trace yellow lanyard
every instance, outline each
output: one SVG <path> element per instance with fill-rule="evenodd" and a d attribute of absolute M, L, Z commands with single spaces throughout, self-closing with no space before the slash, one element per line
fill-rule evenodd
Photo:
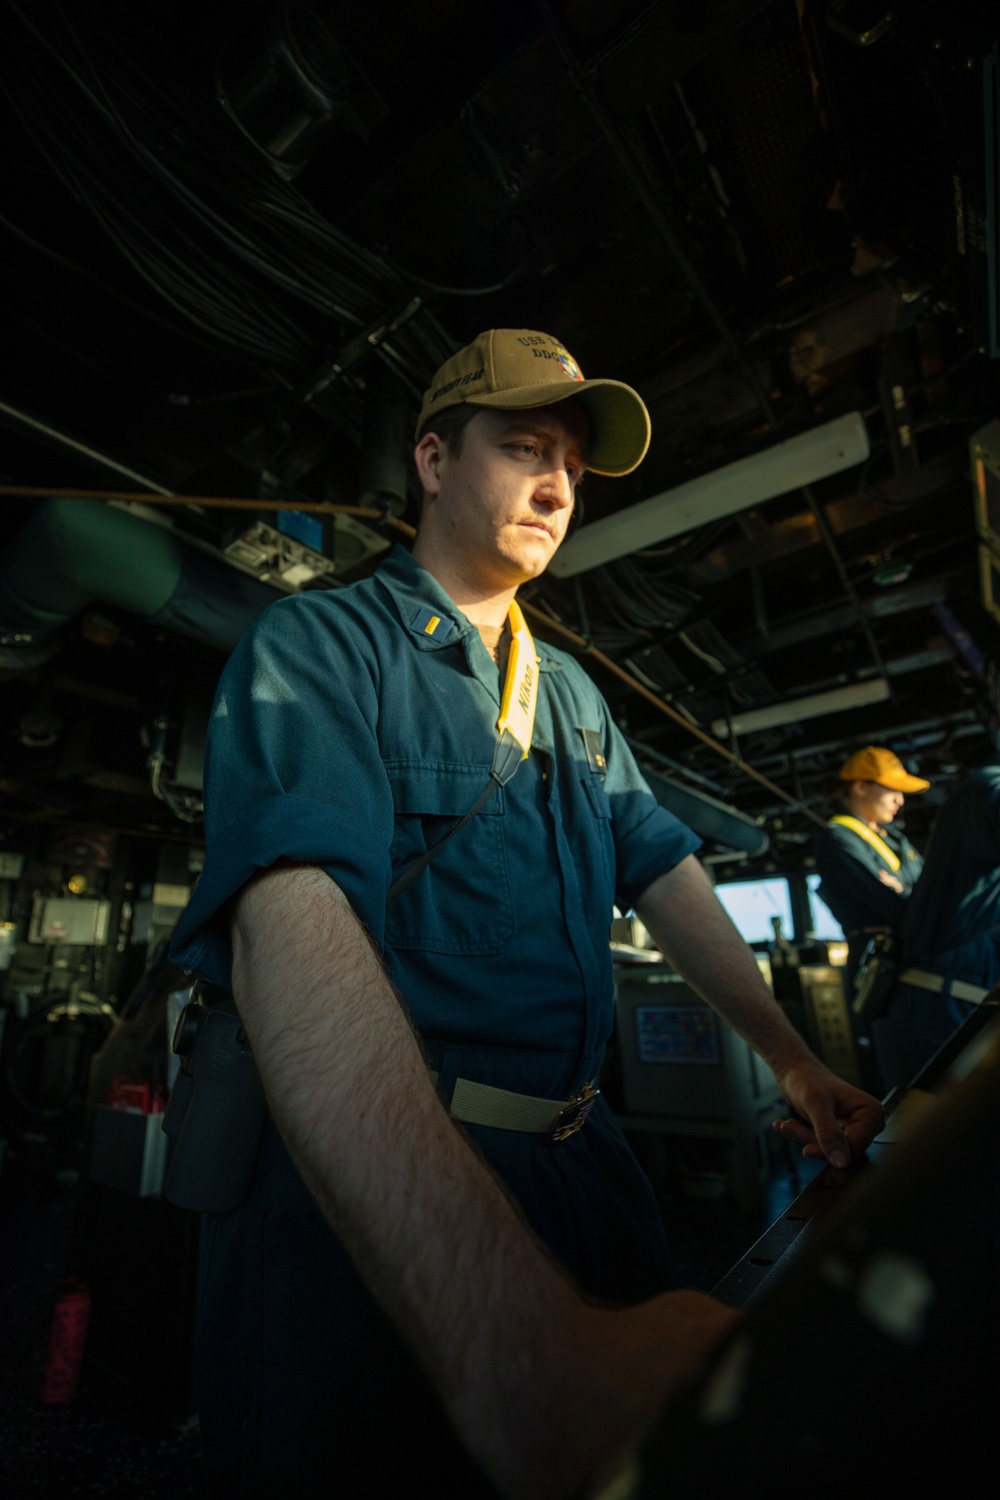
<path fill-rule="evenodd" d="M 889 845 L 860 820 L 849 815 L 844 814 L 832 817 L 829 821 L 849 828 L 866 841 L 880 856 L 893 872 L 899 871 L 902 862 Z"/>
<path fill-rule="evenodd" d="M 507 617 L 511 628 L 511 641 L 502 697 L 500 716 L 497 725 L 499 734 L 509 733 L 522 749 L 522 759 L 526 759 L 530 750 L 538 693 L 538 661 L 532 636 L 517 602 L 512 600 Z"/>
<path fill-rule="evenodd" d="M 456 834 L 470 822 L 499 788 L 506 785 L 530 750 L 538 693 L 538 662 L 532 637 L 518 605 L 512 601 L 508 615 L 511 631 L 511 641 L 498 724 L 498 738 L 494 751 L 489 781 L 483 791 L 470 808 L 435 845 L 428 849 L 403 870 L 390 887 L 386 899 L 387 906 L 394 902 Z"/>

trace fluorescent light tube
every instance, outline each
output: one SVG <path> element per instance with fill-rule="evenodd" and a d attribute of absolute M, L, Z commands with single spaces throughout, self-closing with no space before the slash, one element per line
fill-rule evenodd
<path fill-rule="evenodd" d="M 581 528 L 556 554 L 548 568 L 555 577 L 568 577 L 741 511 L 863 462 L 871 451 L 862 415 L 855 411 L 742 460 L 706 474 Z"/>
<path fill-rule="evenodd" d="M 711 733 L 718 738 L 726 736 L 731 725 L 734 734 L 746 733 L 787 724 L 810 718 L 884 701 L 889 698 L 889 685 L 885 679 L 875 678 L 836 689 L 757 709 L 748 710 L 733 716 L 730 720 L 716 718 L 711 725 Z"/>

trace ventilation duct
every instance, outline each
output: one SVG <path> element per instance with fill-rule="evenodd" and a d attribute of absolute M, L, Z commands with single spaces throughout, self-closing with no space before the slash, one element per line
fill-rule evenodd
<path fill-rule="evenodd" d="M 0 557 L 0 638 L 4 668 L 34 666 L 39 658 L 34 650 L 83 609 L 95 603 L 121 607 L 197 641 L 227 651 L 233 648 L 247 627 L 280 593 L 188 544 L 171 529 L 99 501 L 61 497 L 40 503 Z"/>

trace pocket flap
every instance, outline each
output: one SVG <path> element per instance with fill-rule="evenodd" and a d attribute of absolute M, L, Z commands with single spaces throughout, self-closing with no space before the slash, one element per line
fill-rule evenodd
<path fill-rule="evenodd" d="M 405 762 L 386 762 L 385 768 L 391 787 L 395 812 L 404 815 L 462 817 L 475 802 L 489 782 L 489 764 L 473 766 L 442 762 Z M 497 816 L 504 812 L 504 793 L 501 787 L 488 801 L 477 816 Z"/>

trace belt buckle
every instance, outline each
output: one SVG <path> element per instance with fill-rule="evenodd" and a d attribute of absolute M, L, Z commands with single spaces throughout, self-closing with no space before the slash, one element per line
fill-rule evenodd
<path fill-rule="evenodd" d="M 600 1091 L 589 1082 L 578 1093 L 563 1106 L 550 1131 L 548 1138 L 552 1143 L 560 1143 L 581 1129 L 587 1118 Z"/>

